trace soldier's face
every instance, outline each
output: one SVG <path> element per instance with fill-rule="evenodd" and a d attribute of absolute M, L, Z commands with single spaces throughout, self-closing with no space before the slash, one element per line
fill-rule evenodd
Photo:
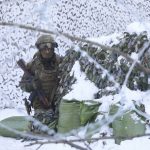
<path fill-rule="evenodd" d="M 49 43 L 47 44 L 43 45 L 45 44 L 41 45 L 40 52 L 43 58 L 51 58 L 53 56 L 54 52 L 54 51 L 51 44 Z"/>
<path fill-rule="evenodd" d="M 43 58 L 51 58 L 52 57 L 54 52 L 52 51 L 54 50 L 49 49 L 45 49 L 40 51 Z"/>

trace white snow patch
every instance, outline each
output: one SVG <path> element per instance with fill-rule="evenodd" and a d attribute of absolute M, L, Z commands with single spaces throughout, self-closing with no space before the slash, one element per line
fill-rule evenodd
<path fill-rule="evenodd" d="M 143 23 L 139 22 L 134 22 L 130 24 L 127 26 L 127 32 L 134 33 L 132 32 L 137 32 L 135 33 L 139 34 L 144 31 L 150 31 L 150 23 L 148 22 L 141 22 Z"/>
<path fill-rule="evenodd" d="M 84 100 L 90 100 L 94 98 L 93 94 L 94 95 L 97 91 L 98 93 L 98 89 L 91 81 L 87 79 L 85 73 L 81 72 L 80 69 L 80 65 L 78 61 L 76 61 L 72 69 L 72 72 L 74 72 L 74 75 L 77 80 L 77 81 L 72 87 L 73 90 L 64 97 L 64 98 L 69 100 L 73 99 Z"/>

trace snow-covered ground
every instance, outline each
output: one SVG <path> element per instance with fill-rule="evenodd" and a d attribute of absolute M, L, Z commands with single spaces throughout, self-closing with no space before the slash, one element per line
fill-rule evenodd
<path fill-rule="evenodd" d="M 122 141 L 120 145 L 116 145 L 114 142 L 114 140 L 102 140 L 93 144 L 90 145 L 93 150 L 101 150 L 99 149 L 108 150 L 133 150 L 133 149 L 137 150 L 141 150 L 141 149 L 145 150 L 149 150 L 150 145 L 150 141 L 149 137 L 142 137 L 140 138 L 135 138 L 131 140 Z M 11 138 L 0 137 L 0 144 L 1 142 L 0 150 L 35 150 L 38 146 L 39 145 L 31 146 L 26 146 L 31 142 L 23 142 L 20 140 L 15 139 Z M 140 101 L 142 98 L 144 103 L 146 107 L 146 111 L 150 116 L 150 102 L 149 98 L 150 94 L 150 91 L 144 92 L 136 91 L 138 92 L 132 91 L 131 91 L 127 89 L 125 93 L 126 95 L 127 100 L 129 100 L 133 99 L 137 101 Z M 24 109 L 22 108 L 18 109 L 4 109 L 0 111 L 0 120 L 12 116 L 22 116 L 26 115 L 26 113 Z M 63 144 L 46 144 L 48 145 L 44 145 L 39 149 L 44 150 L 48 150 L 52 149 L 59 150 L 67 150 L 74 149 L 67 145 Z M 103 102 L 103 104 L 100 109 L 104 111 L 107 111 L 109 107 L 109 106 L 112 102 L 112 96 L 107 96 L 109 97 L 104 97 L 99 101 Z M 119 99 L 120 99 L 120 95 L 117 95 L 113 97 L 116 101 Z"/>

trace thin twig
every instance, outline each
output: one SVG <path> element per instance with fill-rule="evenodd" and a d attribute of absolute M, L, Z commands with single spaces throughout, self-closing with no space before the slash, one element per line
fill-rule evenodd
<path fill-rule="evenodd" d="M 87 150 L 92 150 L 92 148 L 90 146 L 90 142 L 89 141 L 87 142 L 88 141 L 83 141 L 84 144 L 87 148 Z M 77 138 L 82 139 L 78 134 L 77 137 Z"/>
<path fill-rule="evenodd" d="M 74 142 L 67 141 L 66 144 L 70 145 L 72 147 L 76 148 L 80 150 L 87 150 L 87 149 L 82 147 L 78 145 L 73 143 Z"/>
<path fill-rule="evenodd" d="M 61 140 L 57 141 L 53 141 L 52 143 L 52 141 L 48 143 L 47 142 L 43 142 L 37 141 L 33 143 L 31 143 L 27 145 L 24 146 L 28 147 L 26 146 L 31 146 L 39 144 L 41 145 L 48 144 L 53 144 L 51 143 L 56 144 L 58 144 L 63 143 L 61 144 L 66 144 L 70 145 L 70 146 L 80 150 L 87 150 L 87 149 L 78 145 L 73 143 L 72 141 L 66 140 Z"/>
<path fill-rule="evenodd" d="M 90 41 L 91 40 L 82 39 L 82 38 L 70 35 L 67 33 L 60 32 L 58 31 L 56 32 L 48 30 L 43 29 L 36 27 L 34 27 L 26 25 L 14 23 L 8 22 L 0 22 L 0 25 L 5 26 L 17 27 L 19 28 L 35 31 L 45 33 L 59 35 L 61 35 L 68 38 L 73 41 L 78 41 L 88 43 L 92 45 L 95 45 L 100 47 L 104 50 L 106 50 L 110 51 L 114 53 L 116 53 L 124 57 L 130 62 L 132 63 L 135 60 L 133 59 L 128 55 L 122 52 L 118 49 L 116 48 L 112 48 L 108 46 L 105 46 L 96 42 Z M 146 73 L 150 73 L 150 69 L 146 68 L 142 65 L 140 63 L 136 62 L 136 66 L 141 70 Z M 150 43 L 149 46 L 146 48 L 149 49 L 150 47 Z"/>
<path fill-rule="evenodd" d="M 44 144 L 40 144 L 36 149 L 37 150 L 39 150 L 43 145 Z"/>
<path fill-rule="evenodd" d="M 91 149 L 90 144 L 85 141 L 83 142 L 84 144 L 88 149 L 88 150 L 92 150 L 92 147 Z"/>

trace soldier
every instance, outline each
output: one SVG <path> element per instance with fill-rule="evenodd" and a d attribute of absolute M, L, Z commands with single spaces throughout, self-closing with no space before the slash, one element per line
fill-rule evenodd
<path fill-rule="evenodd" d="M 33 74 L 33 78 L 29 78 L 25 72 L 21 80 L 20 85 L 21 89 L 24 91 L 32 93 L 29 98 L 29 99 L 34 110 L 34 118 L 38 120 L 44 124 L 49 125 L 53 122 L 54 122 L 57 116 L 55 114 L 54 96 L 59 82 L 58 67 L 61 61 L 61 58 L 57 55 L 56 55 L 54 51 L 58 46 L 56 42 L 54 40 L 52 36 L 48 35 L 44 35 L 40 36 L 35 44 L 38 50 L 38 51 L 34 56 L 32 61 L 27 64 L 27 68 L 30 73 Z M 43 101 L 41 101 L 40 96 L 35 92 L 33 91 L 42 91 L 42 93 L 46 99 L 48 103 L 43 103 Z"/>

